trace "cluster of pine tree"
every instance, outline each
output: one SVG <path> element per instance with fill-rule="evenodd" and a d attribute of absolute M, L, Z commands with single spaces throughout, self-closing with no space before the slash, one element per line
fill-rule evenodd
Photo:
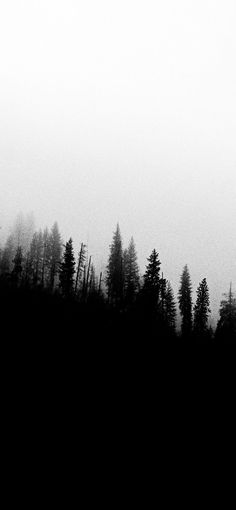
<path fill-rule="evenodd" d="M 33 233 L 32 238 L 28 247 L 24 242 L 20 243 L 19 238 L 12 233 L 8 238 L 3 249 L 1 250 L 0 267 L 1 275 L 15 283 L 15 284 L 33 286 L 41 285 L 49 288 L 53 291 L 56 285 L 61 261 L 62 247 L 62 242 L 57 223 L 52 226 L 50 231 L 46 228 Z"/>
<path fill-rule="evenodd" d="M 102 314 L 105 328 L 113 321 L 121 332 L 140 334 L 144 337 L 174 340 L 178 337 L 186 341 L 190 339 L 207 342 L 230 340 L 236 341 L 236 301 L 231 288 L 229 292 L 222 301 L 220 307 L 220 317 L 215 334 L 209 325 L 210 305 L 208 284 L 205 277 L 199 284 L 195 304 L 193 304 L 191 279 L 187 264 L 184 268 L 180 280 L 178 302 L 181 321 L 181 332 L 176 332 L 177 306 L 171 284 L 163 275 L 158 253 L 154 248 L 148 258 L 144 275 L 140 275 L 134 239 L 130 240 L 128 247 L 124 249 L 120 229 L 118 224 L 113 236 L 105 275 L 96 276 L 94 265 L 86 250 L 86 246 L 82 242 L 77 258 L 74 252 L 73 243 L 71 238 L 64 244 L 56 222 L 50 230 L 46 229 L 33 232 L 33 222 L 18 217 L 12 232 L 0 252 L 0 284 L 3 289 L 22 289 L 26 292 L 46 290 L 51 296 L 58 296 L 67 303 L 79 304 L 83 303 L 83 313 L 89 314 L 91 304 Z"/>

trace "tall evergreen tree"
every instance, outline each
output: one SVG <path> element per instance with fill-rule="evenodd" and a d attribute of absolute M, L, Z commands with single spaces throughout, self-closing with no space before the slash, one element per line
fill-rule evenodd
<path fill-rule="evenodd" d="M 43 244 L 42 257 L 41 278 L 41 284 L 44 286 L 45 283 L 48 283 L 48 273 L 50 261 L 50 238 L 48 228 L 46 227 L 43 232 L 43 236 L 42 240 Z"/>
<path fill-rule="evenodd" d="M 107 268 L 106 282 L 108 291 L 108 298 L 111 304 L 117 305 L 121 305 L 123 301 L 124 281 L 123 255 L 122 241 L 119 224 L 117 224 L 116 230 L 113 236 L 113 240 L 110 249 L 110 253 Z"/>
<path fill-rule="evenodd" d="M 124 254 L 123 258 L 124 262 L 124 286 L 125 300 L 127 304 L 132 304 L 134 301 L 139 288 L 139 269 L 137 261 L 137 255 L 134 240 L 132 236 L 129 244 L 128 249 L 124 250 Z"/>
<path fill-rule="evenodd" d="M 57 222 L 55 222 L 52 227 L 50 232 L 49 241 L 49 267 L 48 271 L 49 287 L 53 290 L 55 286 L 58 276 L 60 267 L 62 251 L 62 241 Z"/>
<path fill-rule="evenodd" d="M 75 260 L 73 248 L 73 242 L 71 237 L 67 243 L 66 243 L 62 262 L 60 266 L 59 278 L 60 282 L 60 286 L 62 293 L 65 297 L 70 297 L 73 293 L 74 284 L 75 264 Z"/>
<path fill-rule="evenodd" d="M 180 313 L 182 317 L 182 322 L 181 326 L 182 332 L 182 337 L 187 338 L 191 334 L 192 330 L 192 288 L 190 276 L 187 264 L 185 266 L 181 276 L 179 292 L 178 296 L 179 302 Z"/>
<path fill-rule="evenodd" d="M 174 333 L 175 332 L 176 322 L 176 307 L 173 290 L 169 281 L 167 284 L 165 295 L 165 317 L 167 325 L 172 332 Z"/>
<path fill-rule="evenodd" d="M 202 336 L 206 335 L 208 328 L 208 319 L 210 311 L 210 303 L 209 292 L 207 282 L 205 277 L 200 283 L 197 290 L 197 298 L 196 303 L 194 307 L 194 331 L 197 336 Z"/>
<path fill-rule="evenodd" d="M 165 318 L 166 299 L 167 287 L 167 281 L 164 277 L 162 272 L 162 276 L 160 279 L 160 311 L 163 318 L 164 320 Z"/>
<path fill-rule="evenodd" d="M 159 259 L 159 255 L 154 248 L 150 256 L 147 260 L 148 260 L 148 265 L 146 266 L 146 270 L 144 276 L 144 281 L 143 288 L 142 292 L 145 299 L 145 304 L 146 308 L 148 308 L 150 312 L 157 312 L 159 307 L 160 301 L 160 269 L 161 263 Z"/>
<path fill-rule="evenodd" d="M 42 269 L 43 251 L 43 234 L 41 228 L 38 233 L 37 231 L 33 236 L 30 249 L 31 253 L 32 262 L 33 284 L 33 285 L 37 285 L 41 282 L 40 279 Z"/>

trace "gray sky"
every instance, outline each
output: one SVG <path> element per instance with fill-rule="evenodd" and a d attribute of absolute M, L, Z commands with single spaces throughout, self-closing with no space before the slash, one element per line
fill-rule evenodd
<path fill-rule="evenodd" d="M 57 219 L 64 237 L 72 236 L 76 242 L 87 241 L 98 266 L 105 263 L 115 224 L 119 221 L 125 244 L 133 234 L 136 244 L 142 271 L 147 257 L 154 247 L 159 251 L 164 271 L 176 290 L 184 263 L 188 263 L 194 286 L 206 275 L 214 298 L 213 312 L 217 311 L 222 292 L 229 287 L 230 279 L 236 284 L 236 0 L 168 0 L 162 1 L 114 0 L 9 0 L 1 2 L 0 11 L 0 222 L 3 237 L 9 224 L 19 211 L 27 212 L 34 211 L 38 226 L 50 225 Z"/>

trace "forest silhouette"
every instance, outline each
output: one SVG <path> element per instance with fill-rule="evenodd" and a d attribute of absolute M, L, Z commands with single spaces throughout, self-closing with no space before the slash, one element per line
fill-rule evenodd
<path fill-rule="evenodd" d="M 72 238 L 63 243 L 57 222 L 49 229 L 34 231 L 33 219 L 19 214 L 10 233 L 0 252 L 0 290 L 2 315 L 7 327 L 9 335 L 31 339 L 38 338 L 44 343 L 48 337 L 52 343 L 61 336 L 65 341 L 76 338 L 83 345 L 100 337 L 104 340 L 127 342 L 156 342 L 158 346 L 195 345 L 218 345 L 234 344 L 236 340 L 236 301 L 231 286 L 219 305 L 219 319 L 215 332 L 209 324 L 210 306 L 209 290 L 206 278 L 199 282 L 196 298 L 194 302 L 189 268 L 186 264 L 180 277 L 178 296 L 175 298 L 171 284 L 162 272 L 158 251 L 154 248 L 148 257 L 144 275 L 140 274 L 135 243 L 132 236 L 127 248 L 123 248 L 122 237 L 118 223 L 113 234 L 105 273 L 97 274 L 92 259 L 83 242 L 80 247 L 79 252 L 75 254 Z M 180 328 L 176 328 L 178 308 L 180 317 Z"/>

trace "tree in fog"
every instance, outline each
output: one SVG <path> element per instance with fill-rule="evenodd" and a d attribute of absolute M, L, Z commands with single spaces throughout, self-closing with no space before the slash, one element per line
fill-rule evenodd
<path fill-rule="evenodd" d="M 37 236 L 39 235 L 35 232 L 33 235 L 30 245 L 30 247 L 26 255 L 26 259 L 24 273 L 24 281 L 30 284 L 34 284 L 34 277 L 36 265 L 37 242 Z"/>
<path fill-rule="evenodd" d="M 123 258 L 124 278 L 124 288 L 125 300 L 127 304 L 132 304 L 134 301 L 139 288 L 139 269 L 137 261 L 137 255 L 134 240 L 132 236 L 128 248 L 124 250 Z"/>
<path fill-rule="evenodd" d="M 60 285 L 61 290 L 64 297 L 68 297 L 73 294 L 74 284 L 75 265 L 75 261 L 72 238 L 66 243 L 62 261 L 60 265 L 59 275 Z"/>
<path fill-rule="evenodd" d="M 145 273 L 143 278 L 144 282 L 142 292 L 144 299 L 145 306 L 151 311 L 158 311 L 159 304 L 160 298 L 160 269 L 161 263 L 159 259 L 159 255 L 154 248 L 150 256 L 147 260 L 148 260 L 148 264 L 147 264 Z"/>
<path fill-rule="evenodd" d="M 94 294 L 96 291 L 97 290 L 96 273 L 94 264 L 91 264 L 91 266 L 89 278 L 89 286 L 88 290 L 89 294 Z"/>
<path fill-rule="evenodd" d="M 82 295 L 81 293 L 82 300 L 86 302 L 88 297 L 89 291 L 89 286 L 91 274 L 91 272 L 93 265 L 91 261 L 92 259 L 91 255 L 90 255 L 88 263 L 89 264 L 84 266 L 84 274 L 82 290 Z"/>
<path fill-rule="evenodd" d="M 57 222 L 55 222 L 50 232 L 49 241 L 49 271 L 48 275 L 49 281 L 49 286 L 53 291 L 55 284 L 56 280 L 59 273 L 60 264 L 61 260 L 62 248 L 62 241 Z"/>
<path fill-rule="evenodd" d="M 83 243 L 81 243 L 80 252 L 79 250 L 76 272 L 75 291 L 75 293 L 77 293 L 79 289 L 81 282 L 83 279 L 82 277 L 85 271 L 86 251 L 86 245 Z"/>
<path fill-rule="evenodd" d="M 166 299 L 167 285 L 167 281 L 164 277 L 162 272 L 162 275 L 160 279 L 160 311 L 163 318 L 164 320 L 165 316 L 165 311 Z"/>
<path fill-rule="evenodd" d="M 13 238 L 13 240 L 15 247 L 22 246 L 24 245 L 24 225 L 25 221 L 24 216 L 22 213 L 19 213 L 16 218 L 12 228 L 11 230 L 11 234 Z"/>
<path fill-rule="evenodd" d="M 19 246 L 16 251 L 15 258 L 14 256 L 13 263 L 13 267 L 11 275 L 12 277 L 12 281 L 16 284 L 18 284 L 20 281 L 22 275 L 23 267 L 23 261 L 22 248 Z"/>
<path fill-rule="evenodd" d="M 34 279 L 34 283 L 36 284 L 41 283 L 42 268 L 43 254 L 44 247 L 43 244 L 43 233 L 41 229 L 40 229 L 37 235 L 36 252 L 35 266 Z"/>
<path fill-rule="evenodd" d="M 233 293 L 232 288 L 232 284 L 230 284 L 230 288 L 228 293 L 224 295 L 224 299 L 221 301 L 220 308 L 220 318 L 217 325 L 216 337 L 225 340 L 236 340 L 236 299 Z"/>
<path fill-rule="evenodd" d="M 196 303 L 194 307 L 194 330 L 195 334 L 199 336 L 203 336 L 207 333 L 208 327 L 208 318 L 211 311 L 210 308 L 210 304 L 209 291 L 206 279 L 205 277 L 200 283 L 197 290 L 197 298 Z"/>
<path fill-rule="evenodd" d="M 50 237 L 49 232 L 47 227 L 46 227 L 43 232 L 42 239 L 42 246 L 43 244 L 42 254 L 41 273 L 40 280 L 43 287 L 45 285 L 44 284 L 48 282 L 48 275 L 50 260 Z"/>
<path fill-rule="evenodd" d="M 34 217 L 32 213 L 31 213 L 26 216 L 21 213 L 19 213 L 16 218 L 14 223 L 11 229 L 11 233 L 13 240 L 15 250 L 19 246 L 21 246 L 23 256 L 29 249 L 30 245 L 34 231 Z"/>
<path fill-rule="evenodd" d="M 180 312 L 182 319 L 181 328 L 183 337 L 187 337 L 191 334 L 192 330 L 192 288 L 190 276 L 187 264 L 185 265 L 181 277 L 180 282 L 180 286 L 178 296 Z"/>
<path fill-rule="evenodd" d="M 21 213 L 17 216 L 13 225 L 10 230 L 10 234 L 8 236 L 2 251 L 0 266 L 0 274 L 4 275 L 10 274 L 13 268 L 13 259 L 17 249 L 20 245 L 22 252 L 23 257 L 29 249 L 31 240 L 33 235 L 34 221 L 33 215 L 31 214 L 26 217 Z"/>
<path fill-rule="evenodd" d="M 167 325 L 171 331 L 175 332 L 176 322 L 176 307 L 173 290 L 169 281 L 167 284 L 165 294 L 165 303 L 164 308 L 165 318 Z"/>
<path fill-rule="evenodd" d="M 117 305 L 123 303 L 124 278 L 123 257 L 122 240 L 119 225 L 117 223 L 117 227 L 113 237 L 112 243 L 110 247 L 110 253 L 107 268 L 106 282 L 108 291 L 108 298 L 111 303 Z"/>

